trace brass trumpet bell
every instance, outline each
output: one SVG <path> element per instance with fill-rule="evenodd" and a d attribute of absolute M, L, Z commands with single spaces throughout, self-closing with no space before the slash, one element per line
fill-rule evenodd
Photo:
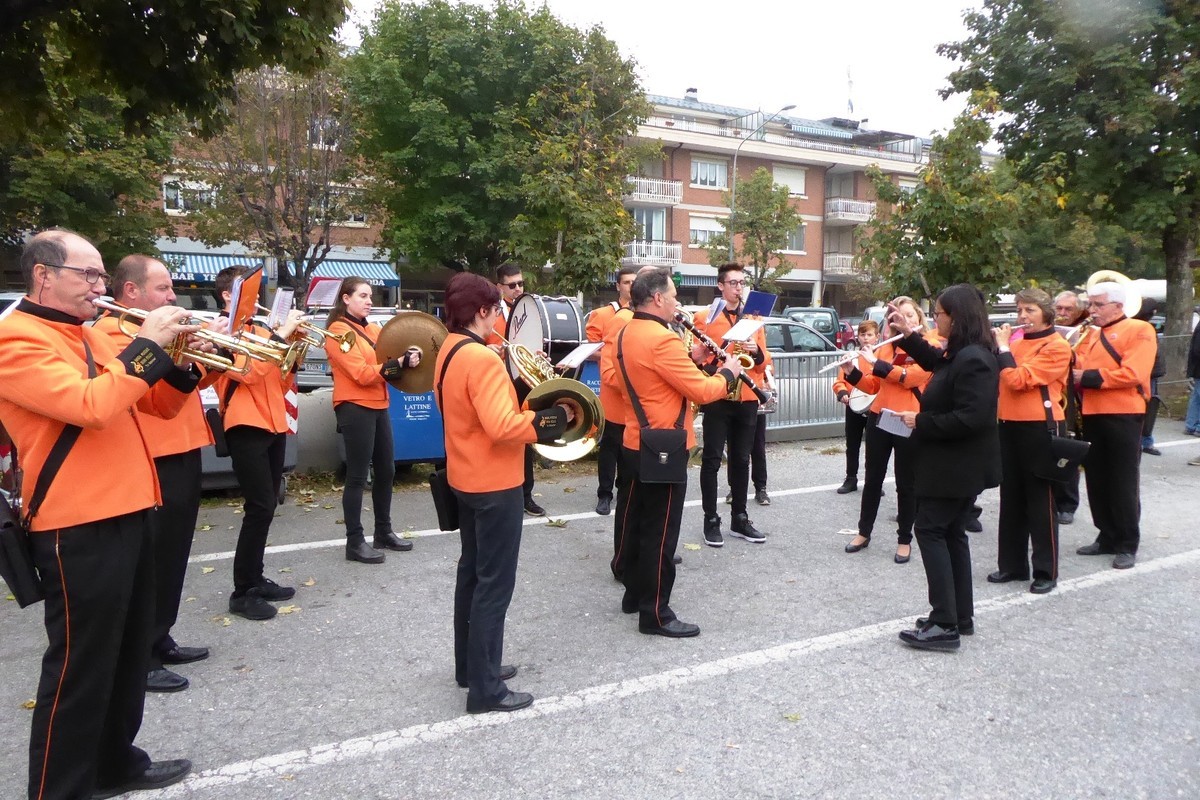
<path fill-rule="evenodd" d="M 552 443 L 540 443 L 533 445 L 536 452 L 549 460 L 565 462 L 576 460 L 586 455 L 596 448 L 604 428 L 604 418 L 603 409 L 598 398 L 592 390 L 583 383 L 565 378 L 553 378 L 533 386 L 523 406 L 532 411 L 543 411 L 557 404 L 568 404 L 574 413 L 574 418 L 561 438 Z"/>
<path fill-rule="evenodd" d="M 383 326 L 375 348 L 377 362 L 381 364 L 393 358 L 402 358 L 407 351 L 414 348 L 420 351 L 421 358 L 418 366 L 401 370 L 398 378 L 388 383 L 396 389 L 407 394 L 425 394 L 433 389 L 434 375 L 438 353 L 448 333 L 441 321 L 429 314 L 413 311 L 406 311 L 396 315 Z"/>

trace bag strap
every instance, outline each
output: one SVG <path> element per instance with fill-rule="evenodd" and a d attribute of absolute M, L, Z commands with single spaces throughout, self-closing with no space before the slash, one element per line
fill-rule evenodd
<path fill-rule="evenodd" d="M 1047 386 L 1042 384 L 1039 388 L 1042 398 L 1045 415 L 1048 429 L 1051 435 L 1054 436 L 1058 434 L 1058 427 L 1053 418 L 1051 409 L 1052 405 Z"/>
<path fill-rule="evenodd" d="M 442 412 L 441 403 L 442 391 L 442 387 L 448 366 L 454 355 L 463 347 L 474 342 L 472 339 L 468 338 L 454 345 L 449 352 L 445 360 L 437 382 L 437 392 L 436 399 L 438 403 L 439 412 Z"/>
<path fill-rule="evenodd" d="M 1104 334 L 1103 329 L 1098 329 L 1100 341 L 1104 348 L 1117 364 L 1117 366 L 1121 366 L 1122 362 L 1122 358 L 1121 354 L 1117 352 L 1115 348 Z"/>
<path fill-rule="evenodd" d="M 347 317 L 344 316 L 339 319 L 344 322 L 354 330 L 357 336 L 360 336 L 368 342 L 374 351 L 376 346 L 376 342 L 370 338 L 365 327 L 359 325 L 354 321 Z"/>
<path fill-rule="evenodd" d="M 617 345 L 617 358 L 632 406 L 641 428 L 650 428 L 650 424 L 639 399 L 630 382 L 623 358 L 623 337 L 626 329 L 622 329 L 618 336 Z M 687 403 L 687 397 L 682 400 L 680 413 L 674 425 L 675 429 L 682 429 L 686 417 Z"/>
<path fill-rule="evenodd" d="M 49 454 L 40 472 L 26 512 L 24 522 L 27 529 L 38 511 L 54 479 L 82 431 L 81 425 L 65 425 Z M 87 365 L 89 379 L 94 379 L 97 375 L 93 354 L 85 339 L 83 343 Z"/>

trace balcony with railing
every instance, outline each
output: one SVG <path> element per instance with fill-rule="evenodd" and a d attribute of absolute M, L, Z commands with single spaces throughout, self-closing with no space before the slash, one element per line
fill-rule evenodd
<path fill-rule="evenodd" d="M 634 176 L 627 177 L 628 189 L 624 197 L 625 201 L 634 204 L 644 204 L 658 206 L 673 206 L 682 202 L 682 181 L 669 179 Z"/>
<path fill-rule="evenodd" d="M 682 262 L 682 243 L 659 240 L 636 240 L 624 244 L 624 255 L 622 259 L 622 265 L 647 265 L 676 266 Z"/>
<path fill-rule="evenodd" d="M 824 252 L 823 262 L 824 272 L 826 276 L 851 276 L 856 274 L 855 255 L 848 253 Z"/>
<path fill-rule="evenodd" d="M 846 198 L 828 198 L 825 202 L 824 220 L 826 224 L 832 226 L 861 224 L 869 221 L 874 215 L 876 206 L 875 202 L 854 200 Z"/>

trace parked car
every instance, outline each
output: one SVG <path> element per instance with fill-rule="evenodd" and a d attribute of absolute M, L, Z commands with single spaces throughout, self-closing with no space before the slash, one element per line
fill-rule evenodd
<path fill-rule="evenodd" d="M 836 339 L 836 343 L 840 349 L 857 349 L 858 345 L 856 323 L 853 323 L 849 320 L 843 319 L 841 322 L 841 328 Z"/>
<path fill-rule="evenodd" d="M 774 353 L 809 352 L 829 352 L 841 349 L 834 341 L 808 324 L 781 317 L 769 317 L 764 319 L 764 332 L 768 350 Z"/>
<path fill-rule="evenodd" d="M 795 306 L 785 308 L 781 316 L 788 319 L 806 324 L 837 344 L 842 325 L 836 309 L 824 307 L 803 307 Z"/>

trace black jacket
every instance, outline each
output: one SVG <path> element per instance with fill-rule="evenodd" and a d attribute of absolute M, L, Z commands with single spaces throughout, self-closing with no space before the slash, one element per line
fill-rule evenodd
<path fill-rule="evenodd" d="M 1193 331 L 1188 354 L 1187 363 L 1187 377 L 1200 379 L 1200 325 L 1197 325 Z"/>
<path fill-rule="evenodd" d="M 916 462 L 916 496 L 963 498 L 974 497 L 987 488 L 998 486 L 1001 475 L 997 418 L 999 367 L 994 352 L 977 345 L 967 347 L 950 357 L 917 334 L 908 336 L 898 343 L 918 364 L 933 374 L 923 392 L 914 435 Z"/>

